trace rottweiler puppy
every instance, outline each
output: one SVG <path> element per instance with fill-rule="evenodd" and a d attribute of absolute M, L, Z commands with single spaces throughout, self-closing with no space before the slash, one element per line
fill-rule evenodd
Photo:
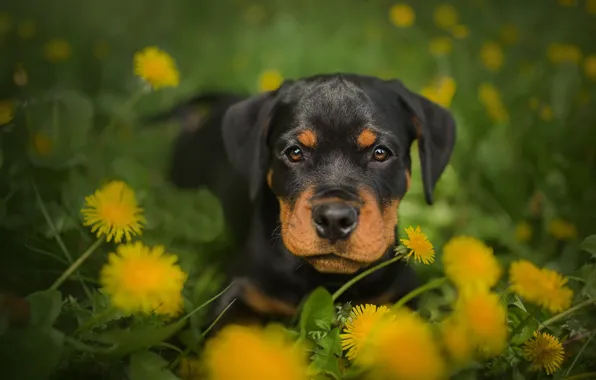
<path fill-rule="evenodd" d="M 182 187 L 207 186 L 221 198 L 226 216 L 239 240 L 236 265 L 231 273 L 235 283 L 212 310 L 214 318 L 235 298 L 234 303 L 218 324 L 218 329 L 229 323 L 263 322 L 291 318 L 296 315 L 300 302 L 316 287 L 322 286 L 333 292 L 358 273 L 393 256 L 397 242 L 398 206 L 410 186 L 411 163 L 410 148 L 414 140 L 418 141 L 424 191 L 427 203 L 433 204 L 433 190 L 449 160 L 454 146 L 456 130 L 454 119 L 448 110 L 411 91 L 400 80 L 382 80 L 374 77 L 354 74 L 325 74 L 285 82 L 276 90 L 252 96 L 223 94 L 204 98 L 211 107 L 210 114 L 194 119 L 194 125 L 180 136 L 172 161 L 171 180 Z M 341 297 L 340 302 L 385 304 L 394 302 L 418 285 L 414 270 L 404 262 L 397 262 L 376 272 L 357 283 Z M 201 97 L 188 104 L 201 104 Z"/>

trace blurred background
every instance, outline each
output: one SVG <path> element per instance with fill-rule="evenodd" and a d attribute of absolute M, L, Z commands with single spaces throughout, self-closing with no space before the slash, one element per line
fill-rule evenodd
<path fill-rule="evenodd" d="M 59 0 L 51 1 L 4 1 L 0 9 L 0 288 L 22 295 L 47 287 L 66 267 L 62 247 L 80 253 L 95 239 L 81 225 L 80 210 L 87 196 L 108 179 L 123 179 L 135 189 L 149 221 L 142 239 L 148 244 L 162 244 L 178 256 L 189 275 L 187 298 L 196 303 L 217 291 L 224 281 L 221 273 L 232 247 L 219 204 L 208 191 L 183 191 L 173 188 L 164 178 L 173 141 L 181 129 L 176 121 L 149 126 L 139 122 L 140 118 L 158 113 L 205 90 L 228 90 L 253 93 L 277 87 L 283 79 L 340 71 L 401 79 L 408 87 L 451 109 L 458 122 L 458 137 L 452 160 L 437 187 L 434 207 L 424 204 L 416 153 L 412 188 L 400 207 L 400 227 L 419 224 L 437 247 L 454 234 L 470 234 L 488 241 L 502 260 L 525 257 L 579 279 L 585 259 L 576 245 L 596 227 L 596 0 L 479 0 L 407 2 L 351 0 L 256 1 L 244 0 L 131 0 L 123 1 Z M 140 83 L 133 73 L 133 53 L 154 45 L 172 55 L 180 72 L 180 85 L 136 96 Z M 83 269 L 83 280 L 93 283 L 106 255 L 96 254 Z M 69 282 L 70 294 L 81 294 L 77 276 Z M 419 270 L 431 277 L 441 261 Z"/>

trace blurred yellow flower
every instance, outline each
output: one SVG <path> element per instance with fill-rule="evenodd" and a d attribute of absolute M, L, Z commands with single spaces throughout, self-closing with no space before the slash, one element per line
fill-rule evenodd
<path fill-rule="evenodd" d="M 66 61 L 70 58 L 71 54 L 71 46 L 66 40 L 62 39 L 53 39 L 45 44 L 44 49 L 44 53 L 47 60 L 54 63 L 58 63 Z"/>
<path fill-rule="evenodd" d="M 553 313 L 562 312 L 570 307 L 573 299 L 573 291 L 569 288 L 564 286 L 568 280 L 555 271 L 545 268 L 541 269 L 537 267 L 532 263 L 526 260 L 517 260 L 510 265 L 509 276 L 512 290 L 525 300 L 529 302 L 537 305 Z"/>
<path fill-rule="evenodd" d="M 515 239 L 518 241 L 523 243 L 527 243 L 531 239 L 533 231 L 531 225 L 526 221 L 521 221 L 523 222 L 518 223 L 515 229 Z"/>
<path fill-rule="evenodd" d="M 389 14 L 390 21 L 396 26 L 399 27 L 408 27 L 413 25 L 415 21 L 415 13 L 411 6 L 403 3 L 393 5 L 390 9 Z"/>
<path fill-rule="evenodd" d="M 558 0 L 558 4 L 563 7 L 572 7 L 576 5 L 577 4 L 577 0 Z"/>
<path fill-rule="evenodd" d="M 500 38 L 503 43 L 511 45 L 517 43 L 519 39 L 519 32 L 517 26 L 512 24 L 506 24 L 501 27 L 500 32 Z"/>
<path fill-rule="evenodd" d="M 562 219 L 553 219 L 549 224 L 548 230 L 554 237 L 560 240 L 570 240 L 577 237 L 577 231 L 574 225 Z"/>
<path fill-rule="evenodd" d="M 435 252 L 432 244 L 421 230 L 419 226 L 413 227 L 411 226 L 405 229 L 407 235 L 407 239 L 400 239 L 401 243 L 410 250 L 407 256 L 408 260 L 412 255 L 415 261 L 425 264 L 429 264 L 434 262 L 434 258 Z"/>
<path fill-rule="evenodd" d="M 203 368 L 202 364 L 199 359 L 195 357 L 183 356 L 180 362 L 178 369 L 178 373 L 181 379 L 186 380 L 196 380 L 200 379 L 203 372 Z"/>
<path fill-rule="evenodd" d="M 173 58 L 167 53 L 156 47 L 147 47 L 142 50 L 134 54 L 134 73 L 150 85 L 153 89 L 157 89 L 165 87 L 177 87 L 179 83 L 179 72 Z"/>
<path fill-rule="evenodd" d="M 26 20 L 19 23 L 19 24 L 17 28 L 17 32 L 20 37 L 24 40 L 27 40 L 32 38 L 35 36 L 37 28 L 36 27 L 36 23 L 32 20 Z"/>
<path fill-rule="evenodd" d="M 110 52 L 110 48 L 109 44 L 105 41 L 101 40 L 96 42 L 93 48 L 93 54 L 97 59 L 102 60 L 103 60 L 107 58 Z"/>
<path fill-rule="evenodd" d="M 459 16 L 457 11 L 453 5 L 445 3 L 436 7 L 434 11 L 434 21 L 436 26 L 442 29 L 448 30 L 452 28 L 458 24 L 459 20 Z"/>
<path fill-rule="evenodd" d="M 470 33 L 470 30 L 466 25 L 460 24 L 451 28 L 451 32 L 453 36 L 454 37 L 460 39 L 467 37 Z"/>
<path fill-rule="evenodd" d="M 444 107 L 449 108 L 456 91 L 456 83 L 453 77 L 448 76 L 444 76 L 438 78 L 434 80 L 432 84 L 426 87 L 421 90 L 421 95 L 438 104 Z"/>
<path fill-rule="evenodd" d="M 492 357 L 500 355 L 507 345 L 508 331 L 506 316 L 506 311 L 500 301 L 500 296 L 485 289 L 478 288 L 473 290 L 467 289 L 460 293 L 454 309 L 454 317 L 457 322 L 468 329 L 468 335 L 473 342 L 473 345 L 480 354 L 485 357 Z"/>
<path fill-rule="evenodd" d="M 371 331 L 370 335 L 363 345 L 356 362 L 368 371 L 366 379 L 398 379 L 402 380 L 441 379 L 446 376 L 446 366 L 442 357 L 439 346 L 435 341 L 430 325 L 415 313 L 405 309 L 399 309 L 391 313 L 391 318 L 387 317 L 380 320 Z"/>
<path fill-rule="evenodd" d="M 9 123 L 13 120 L 14 116 L 14 112 L 15 106 L 13 102 L 8 100 L 1 100 L 0 103 L 0 125 L 4 125 Z"/>
<path fill-rule="evenodd" d="M 362 346 L 370 334 L 373 328 L 379 321 L 390 313 L 390 309 L 385 306 L 377 306 L 370 304 L 358 305 L 353 308 L 349 319 L 346 324 L 344 332 L 340 336 L 343 351 L 348 350 L 346 357 L 352 361 L 356 358 Z"/>
<path fill-rule="evenodd" d="M 553 112 L 551 107 L 547 105 L 543 105 L 540 109 L 539 113 L 539 117 L 544 121 L 551 121 L 553 118 Z"/>
<path fill-rule="evenodd" d="M 548 46 L 547 51 L 547 56 L 549 60 L 553 63 L 565 63 L 563 62 L 579 63 L 582 58 L 582 52 L 576 45 L 566 44 L 553 43 Z"/>
<path fill-rule="evenodd" d="M 480 57 L 484 67 L 491 71 L 498 71 L 503 64 L 504 59 L 504 55 L 502 49 L 496 42 L 488 41 L 481 46 Z"/>
<path fill-rule="evenodd" d="M 564 350 L 563 346 L 557 338 L 547 333 L 540 333 L 534 332 L 533 338 L 524 344 L 523 353 L 526 359 L 532 363 L 532 368 L 535 370 L 543 369 L 548 375 L 551 375 L 557 371 L 562 365 L 564 358 Z"/>
<path fill-rule="evenodd" d="M 586 11 L 591 14 L 595 14 L 596 16 L 596 0 L 586 0 Z"/>
<path fill-rule="evenodd" d="M 117 253 L 109 253 L 108 262 L 100 271 L 100 282 L 103 289 L 110 297 L 112 304 L 119 309 L 128 313 L 156 314 L 175 317 L 182 311 L 183 301 L 181 293 L 187 276 L 176 263 L 178 259 L 175 255 L 166 254 L 163 246 L 149 247 L 138 241 L 133 243 L 122 244 L 117 247 Z"/>
<path fill-rule="evenodd" d="M 18 63 L 13 74 L 13 79 L 15 84 L 20 87 L 26 86 L 28 82 L 28 74 L 22 63 Z"/>
<path fill-rule="evenodd" d="M 259 89 L 262 92 L 269 91 L 273 91 L 279 88 L 283 81 L 283 77 L 279 71 L 270 69 L 272 70 L 266 70 L 260 74 L 258 81 Z"/>
<path fill-rule="evenodd" d="M 45 156 L 49 155 L 52 151 L 53 147 L 53 143 L 51 139 L 41 132 L 38 132 L 33 135 L 33 148 L 37 154 L 41 156 Z"/>
<path fill-rule="evenodd" d="M 588 78 L 596 81 L 596 54 L 593 54 L 585 58 L 584 63 L 584 68 L 585 74 Z"/>
<path fill-rule="evenodd" d="M 509 115 L 505 106 L 502 102 L 500 93 L 496 87 L 490 83 L 484 82 L 479 86 L 479 90 L 478 95 L 480 101 L 485 107 L 489 115 L 494 121 L 499 122 L 505 122 L 509 121 Z"/>
<path fill-rule="evenodd" d="M 12 21 L 11 16 L 7 13 L 3 12 L 0 12 L 0 36 L 4 35 L 9 31 L 12 26 Z"/>
<path fill-rule="evenodd" d="M 247 24 L 255 26 L 260 25 L 264 21 L 266 17 L 266 13 L 265 9 L 262 5 L 256 4 L 249 5 L 244 14 L 244 19 Z"/>
<path fill-rule="evenodd" d="M 111 181 L 98 190 L 92 195 L 85 197 L 85 207 L 81 211 L 84 217 L 84 226 L 91 226 L 91 232 L 96 233 L 98 237 L 105 235 L 108 242 L 112 240 L 116 243 L 122 242 L 123 237 L 126 241 L 130 241 L 134 235 L 140 235 L 142 231 L 142 223 L 145 223 L 145 219 L 142 214 L 143 210 L 138 205 L 134 191 L 122 181 Z"/>
<path fill-rule="evenodd" d="M 470 338 L 469 333 L 465 325 L 463 325 L 450 316 L 443 320 L 440 324 L 440 331 L 444 347 L 451 361 L 457 366 L 464 366 L 473 356 L 473 342 Z"/>
<path fill-rule="evenodd" d="M 502 273 L 502 269 L 494 255 L 492 249 L 479 240 L 475 238 L 467 236 L 457 236 L 450 239 L 443 247 L 443 261 L 445 273 L 456 286 L 461 289 L 470 287 L 475 288 L 484 288 L 488 289 L 496 285 Z"/>
<path fill-rule="evenodd" d="M 265 379 L 308 380 L 307 369 L 308 363 L 303 347 L 287 340 L 281 327 L 273 326 L 264 329 L 262 328 L 233 325 L 228 325 L 217 335 L 207 342 L 203 354 L 203 360 L 207 374 L 205 379 L 212 380 Z"/>
<path fill-rule="evenodd" d="M 440 56 L 449 54 L 452 50 L 452 39 L 449 37 L 444 36 L 440 37 L 436 37 L 432 39 L 429 44 L 429 50 L 432 55 L 436 56 Z"/>

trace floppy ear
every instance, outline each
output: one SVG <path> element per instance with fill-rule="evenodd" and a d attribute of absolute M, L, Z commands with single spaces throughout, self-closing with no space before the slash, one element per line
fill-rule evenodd
<path fill-rule="evenodd" d="M 449 161 L 454 147 L 456 135 L 456 126 L 455 121 L 450 111 L 424 97 L 412 92 L 404 86 L 401 81 L 395 80 L 389 82 L 397 92 L 400 100 L 413 115 L 412 121 L 418 140 L 418 147 L 421 166 L 424 191 L 426 200 L 429 205 L 433 204 L 433 194 L 435 186 Z"/>
<path fill-rule="evenodd" d="M 224 115 L 222 123 L 222 135 L 226 153 L 232 165 L 240 174 L 244 175 L 248 182 L 250 198 L 254 200 L 264 180 L 270 154 L 266 141 L 270 113 L 273 105 L 273 92 L 266 92 L 241 101 L 228 108 Z"/>

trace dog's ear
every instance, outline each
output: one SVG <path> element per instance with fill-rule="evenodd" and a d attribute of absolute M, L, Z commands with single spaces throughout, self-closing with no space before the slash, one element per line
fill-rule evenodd
<path fill-rule="evenodd" d="M 226 153 L 232 165 L 240 174 L 244 175 L 248 182 L 250 198 L 254 200 L 264 181 L 270 154 L 266 141 L 269 124 L 270 115 L 274 102 L 275 92 L 266 92 L 241 101 L 229 107 L 225 112 L 222 123 L 222 135 Z"/>
<path fill-rule="evenodd" d="M 393 89 L 398 93 L 399 99 L 402 103 L 412 114 L 411 120 L 418 142 L 418 146 L 425 197 L 428 204 L 433 204 L 433 195 L 435 186 L 449 161 L 454 147 L 456 136 L 456 124 L 453 116 L 450 111 L 424 97 L 412 92 L 399 80 L 393 80 L 389 82 Z"/>

